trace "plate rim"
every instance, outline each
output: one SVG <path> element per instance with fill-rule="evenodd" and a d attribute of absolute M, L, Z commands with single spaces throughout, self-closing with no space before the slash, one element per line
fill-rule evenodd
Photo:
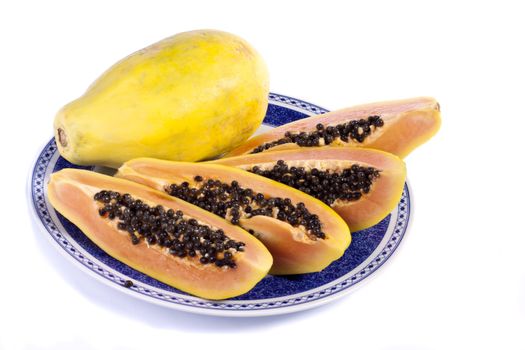
<path fill-rule="evenodd" d="M 53 137 L 39 147 L 33 160 L 30 164 L 26 190 L 27 199 L 30 205 L 31 221 L 36 222 L 39 229 L 44 232 L 46 237 L 58 251 L 80 269 L 102 283 L 133 297 L 158 305 L 181 311 L 199 314 L 218 316 L 247 317 L 276 315 L 296 312 L 316 307 L 337 299 L 357 290 L 377 276 L 379 271 L 396 256 L 396 252 L 403 244 L 404 238 L 411 228 L 414 214 L 414 199 L 412 195 L 412 189 L 408 180 L 404 181 L 408 199 L 406 223 L 398 241 L 392 249 L 387 257 L 374 266 L 374 270 L 353 284 L 325 296 L 299 303 L 268 308 L 246 309 L 223 309 L 184 304 L 166 300 L 142 293 L 131 288 L 126 288 L 122 285 L 103 276 L 85 265 L 60 245 L 49 230 L 44 224 L 36 206 L 36 201 L 34 197 L 33 182 L 36 169 L 44 151 L 53 139 Z M 285 95 L 270 92 L 269 96 L 278 99 L 273 101 L 269 98 L 269 103 L 274 102 L 278 105 L 284 104 L 287 108 L 294 107 L 284 100 L 293 101 L 315 108 L 322 113 L 328 110 L 305 101 Z M 221 304 L 221 301 L 215 301 L 189 296 L 183 296 L 183 298 L 199 300 L 205 303 L 214 303 Z M 311 290 L 286 296 L 289 299 L 294 299 L 297 295 L 306 293 Z M 262 302 L 266 299 L 249 300 L 250 303 Z M 297 107 L 300 112 L 305 113 L 304 109 Z M 364 271 L 363 267 L 353 275 Z M 329 283 L 312 289 L 314 290 L 325 286 Z M 371 257 L 373 251 L 363 262 Z M 316 114 L 314 110 L 307 114 Z M 106 266 L 110 271 L 115 269 Z M 242 300 L 237 302 L 242 305 Z M 45 192 L 41 196 L 46 197 Z M 97 262 L 101 262 L 94 257 Z"/>

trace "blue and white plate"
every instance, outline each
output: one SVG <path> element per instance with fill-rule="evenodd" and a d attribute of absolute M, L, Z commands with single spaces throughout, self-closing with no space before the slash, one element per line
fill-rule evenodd
<path fill-rule="evenodd" d="M 314 307 L 335 299 L 349 293 L 356 286 L 377 272 L 393 254 L 405 235 L 409 223 L 411 208 L 411 199 L 408 184 L 406 184 L 400 201 L 396 209 L 387 217 L 378 224 L 368 229 L 353 233 L 352 243 L 343 256 L 321 272 L 302 275 L 284 276 L 267 276 L 250 291 L 242 296 L 222 301 L 211 301 L 191 296 L 139 272 L 111 257 L 94 244 L 74 225 L 53 209 L 47 198 L 46 187 L 50 174 L 64 168 L 85 168 L 97 171 L 97 169 L 73 165 L 60 156 L 53 138 L 44 148 L 36 160 L 29 184 L 32 206 L 37 220 L 52 243 L 67 256 L 72 263 L 104 283 L 141 299 L 172 308 L 196 313 L 227 316 L 257 316 L 289 313 Z M 264 122 L 259 131 L 300 119 L 310 115 L 325 113 L 327 109 L 290 97 L 271 93 L 269 97 L 270 102 Z M 129 280 L 133 282 L 132 288 L 126 288 L 125 283 Z"/>

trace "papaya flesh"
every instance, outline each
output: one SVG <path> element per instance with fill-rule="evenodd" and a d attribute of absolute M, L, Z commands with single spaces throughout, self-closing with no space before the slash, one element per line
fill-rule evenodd
<path fill-rule="evenodd" d="M 128 161 L 119 168 L 116 176 L 141 183 L 162 191 L 166 191 L 209 210 L 248 230 L 264 243 L 272 254 L 274 262 L 270 274 L 297 274 L 321 271 L 333 261 L 341 257 L 351 240 L 350 231 L 344 221 L 331 209 L 322 202 L 299 191 L 269 179 L 232 167 L 216 164 L 175 162 L 146 158 L 142 158 Z"/>
<path fill-rule="evenodd" d="M 428 97 L 419 97 L 410 99 L 375 103 L 357 106 L 310 117 L 280 126 L 250 139 L 243 144 L 226 154 L 226 157 L 236 156 L 244 154 L 268 152 L 305 147 L 314 147 L 328 145 L 372 148 L 392 153 L 402 158 L 406 156 L 417 147 L 428 140 L 438 131 L 441 122 L 439 104 L 435 99 Z"/>
<path fill-rule="evenodd" d="M 214 30 L 199 30 L 176 34 L 138 51 L 117 62 L 92 84 L 82 96 L 64 106 L 56 115 L 54 125 L 56 143 L 61 155 L 73 164 L 88 165 L 101 165 L 116 168 L 127 160 L 138 157 L 155 157 L 174 160 L 195 161 L 212 158 L 230 150 L 245 141 L 259 126 L 264 118 L 268 103 L 269 81 L 266 65 L 260 55 L 244 40 L 232 34 Z"/>
<path fill-rule="evenodd" d="M 268 177 L 296 188 L 302 188 L 308 190 L 310 194 L 330 205 L 346 222 L 352 232 L 367 228 L 376 224 L 389 214 L 396 206 L 401 197 L 406 177 L 406 168 L 403 160 L 393 154 L 373 149 L 342 147 L 324 147 L 294 149 L 281 151 L 260 153 L 220 159 L 209 163 L 234 166 L 247 171 L 256 171 L 257 174 Z M 369 168 L 377 169 L 378 173 L 369 171 L 372 179 L 366 179 L 366 184 L 360 186 L 359 171 L 364 171 L 364 176 Z M 297 176 L 295 181 L 286 179 L 292 178 L 292 167 L 305 169 Z M 329 176 L 339 174 L 338 178 L 334 179 Z M 368 192 L 364 192 L 363 187 L 369 187 Z M 278 161 L 284 167 L 279 169 Z M 312 173 L 312 169 L 317 169 L 317 173 Z M 350 170 L 357 165 L 356 171 Z M 345 192 L 351 194 L 345 197 Z M 314 186 L 321 186 L 317 190 Z M 352 191 L 351 186 L 356 186 Z"/>
<path fill-rule="evenodd" d="M 114 258 L 158 280 L 188 293 L 207 299 L 224 299 L 244 294 L 256 285 L 268 272 L 272 264 L 272 258 L 269 252 L 260 242 L 247 232 L 221 218 L 190 204 L 172 197 L 164 193 L 136 183 L 85 170 L 71 169 L 64 169 L 53 174 L 47 188 L 48 197 L 53 207 L 83 231 L 99 247 Z M 154 207 L 159 206 L 169 214 L 169 210 L 182 212 L 184 217 L 196 220 L 200 228 L 208 228 L 222 231 L 230 239 L 244 243 L 243 250 L 233 253 L 236 266 L 232 268 L 226 266 L 220 267 L 213 264 L 201 264 L 199 255 L 180 257 L 170 253 L 169 249 L 158 244 L 150 244 L 144 239 L 132 243 L 128 232 L 119 228 L 118 220 L 101 216 L 100 207 L 94 196 L 102 191 L 112 191 L 130 196 Z"/>

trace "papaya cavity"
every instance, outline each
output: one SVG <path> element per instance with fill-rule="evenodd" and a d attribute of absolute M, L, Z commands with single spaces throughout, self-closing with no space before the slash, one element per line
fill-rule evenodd
<path fill-rule="evenodd" d="M 261 168 L 260 166 L 255 166 L 247 168 L 248 171 L 285 184 L 313 196 L 331 206 L 336 201 L 356 201 L 362 199 L 364 195 L 369 193 L 373 184 L 380 176 L 381 171 L 373 167 L 364 166 L 357 163 L 349 164 L 345 167 L 325 167 L 326 171 L 313 165 L 308 166 L 308 162 L 302 162 L 308 167 L 300 166 L 290 166 L 282 159 L 274 163 L 267 164 Z"/>
<path fill-rule="evenodd" d="M 172 184 L 165 190 L 171 195 L 179 198 L 229 220 L 233 224 L 239 225 L 241 219 L 247 219 L 261 215 L 275 218 L 301 230 L 311 239 L 325 239 L 325 234 L 321 228 L 321 223 L 318 216 L 310 212 L 303 202 L 295 204 L 288 198 L 272 197 L 248 188 L 242 188 L 236 180 L 229 183 L 224 183 L 219 180 L 210 178 L 206 179 L 197 174 L 191 184 L 186 181 L 179 184 Z"/>
<path fill-rule="evenodd" d="M 132 244 L 136 245 L 142 240 L 146 241 L 149 246 L 154 245 L 167 249 L 169 254 L 181 258 L 198 256 L 198 262 L 202 264 L 214 263 L 218 267 L 225 267 L 235 268 L 234 254 L 244 251 L 245 243 L 235 241 L 226 236 L 222 229 L 214 229 L 207 225 L 200 223 L 195 219 L 189 218 L 180 210 L 167 209 L 161 205 L 151 206 L 138 199 L 134 199 L 131 195 L 111 191 L 103 190 L 94 194 L 94 200 L 100 204 L 99 215 L 110 220 L 118 219 L 117 228 L 128 233 Z"/>
<path fill-rule="evenodd" d="M 289 131 L 285 133 L 284 137 L 277 140 L 260 145 L 250 152 L 252 154 L 261 152 L 277 146 L 291 143 L 296 144 L 301 147 L 313 147 L 333 144 L 350 143 L 355 142 L 362 143 L 377 129 L 384 126 L 384 120 L 379 116 L 370 116 L 366 119 L 353 120 L 349 122 L 338 124 L 334 126 L 327 126 L 321 123 L 316 124 L 314 131 L 296 133 Z"/>

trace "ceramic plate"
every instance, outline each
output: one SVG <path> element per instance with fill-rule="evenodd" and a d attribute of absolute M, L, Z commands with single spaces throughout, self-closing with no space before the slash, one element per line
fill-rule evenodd
<path fill-rule="evenodd" d="M 393 254 L 405 235 L 409 223 L 411 208 L 411 199 L 408 184 L 405 185 L 402 197 L 396 209 L 378 224 L 368 229 L 353 233 L 352 243 L 341 258 L 319 273 L 288 276 L 267 276 L 250 291 L 242 296 L 222 301 L 211 301 L 194 297 L 162 283 L 112 258 L 94 244 L 74 225 L 53 209 L 47 198 L 46 187 L 50 174 L 64 168 L 82 168 L 98 171 L 94 168 L 77 166 L 70 163 L 60 156 L 53 138 L 43 149 L 35 161 L 29 184 L 29 194 L 35 217 L 52 243 L 75 265 L 106 284 L 138 298 L 168 307 L 195 313 L 226 316 L 253 316 L 283 314 L 311 308 L 345 295 L 378 271 Z M 271 93 L 269 97 L 270 104 L 264 122 L 259 131 L 300 119 L 310 115 L 323 113 L 327 110 L 307 102 L 281 95 Z M 124 287 L 127 281 L 133 281 L 133 286 L 129 288 Z"/>

